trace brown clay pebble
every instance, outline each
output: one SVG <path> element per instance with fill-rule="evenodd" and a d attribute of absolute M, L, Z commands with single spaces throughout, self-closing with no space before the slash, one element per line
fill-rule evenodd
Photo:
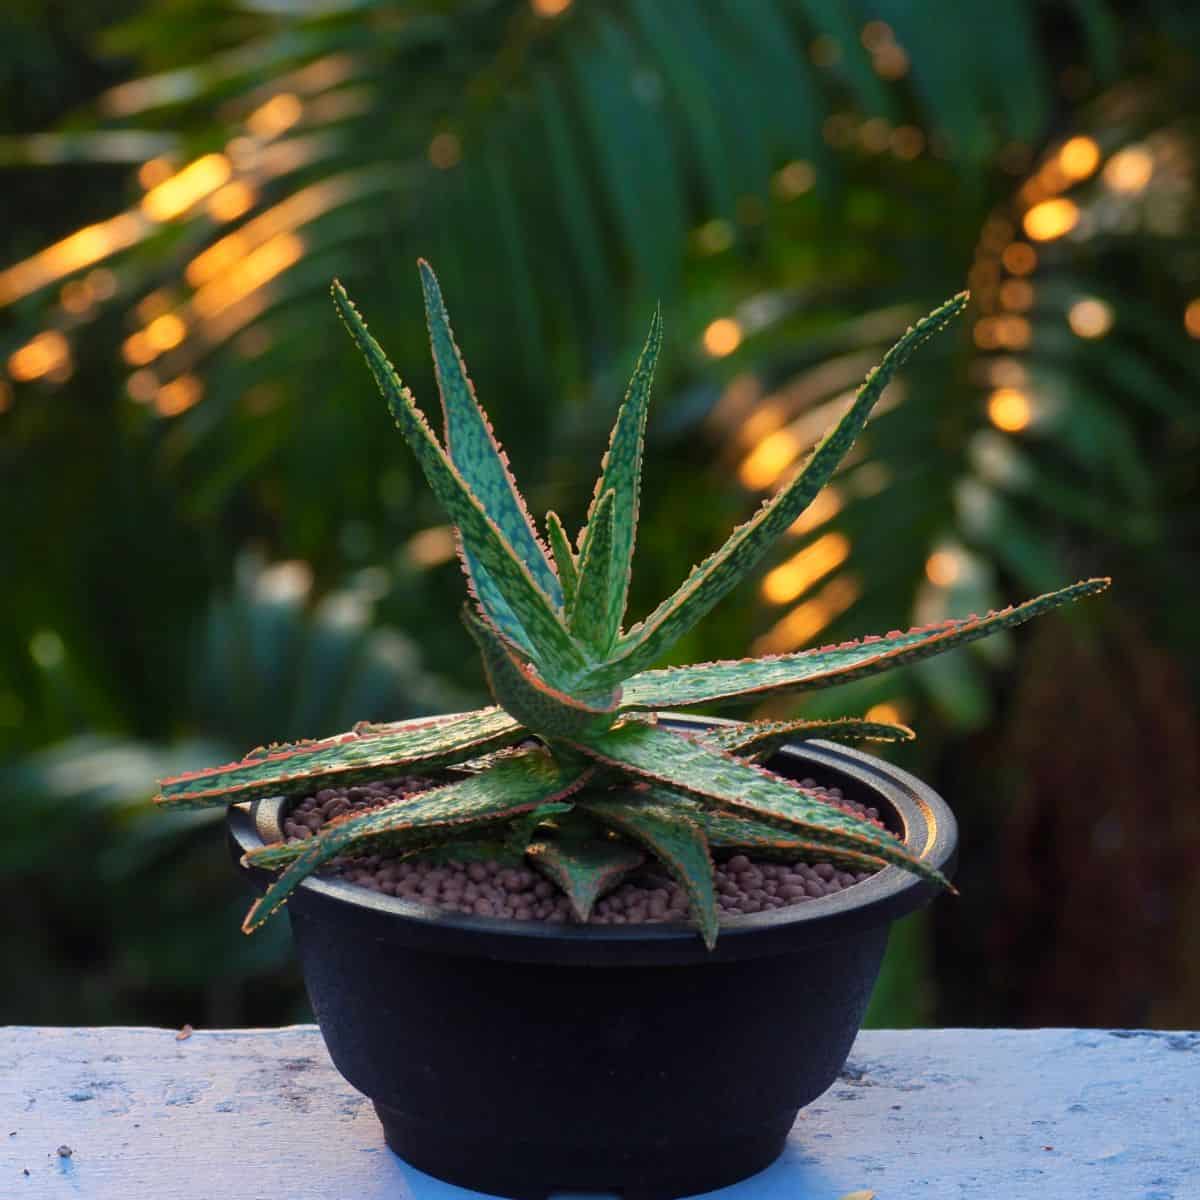
<path fill-rule="evenodd" d="M 552 882 L 525 866 L 507 866 L 491 860 L 439 865 L 416 857 L 402 860 L 386 853 L 361 855 L 335 860 L 332 867 L 347 882 L 412 902 L 469 915 L 560 923 L 576 921 L 566 897 Z M 870 878 L 870 872 L 849 872 L 829 862 L 757 861 L 742 852 L 714 864 L 714 885 L 719 916 L 734 917 L 811 902 Z M 439 781 L 411 776 L 346 788 L 324 788 L 300 801 L 282 825 L 288 840 L 312 838 L 324 823 L 349 814 L 358 814 L 438 785 Z M 688 921 L 689 904 L 686 892 L 659 867 L 650 866 L 597 902 L 590 923 L 608 925 Z M 824 789 L 808 778 L 800 784 L 827 802 L 882 827 L 876 810 L 845 799 L 838 788 Z"/>

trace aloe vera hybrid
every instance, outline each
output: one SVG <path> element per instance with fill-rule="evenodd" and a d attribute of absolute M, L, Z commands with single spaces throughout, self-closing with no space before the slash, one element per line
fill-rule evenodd
<path fill-rule="evenodd" d="M 265 846 L 245 856 L 247 864 L 281 871 L 245 919 L 247 933 L 280 909 L 301 881 L 335 856 L 368 851 L 523 858 L 562 888 L 582 921 L 598 897 L 654 858 L 685 888 L 700 935 L 711 949 L 718 935 L 711 851 L 739 848 L 758 853 L 815 854 L 858 870 L 892 865 L 944 884 L 942 875 L 909 853 L 894 836 L 757 765 L 780 743 L 812 737 L 899 740 L 913 736 L 905 727 L 858 720 L 753 722 L 692 736 L 656 723 L 656 711 L 750 701 L 851 680 L 951 649 L 1105 588 L 1108 580 L 1091 579 L 1002 611 L 883 637 L 765 658 L 653 669 L 653 664 L 753 568 L 820 491 L 854 442 L 886 384 L 920 344 L 963 311 L 966 295 L 955 296 L 911 328 L 867 377 L 849 408 L 794 477 L 641 622 L 623 629 L 636 529 L 647 405 L 663 330 L 656 312 L 610 439 L 585 523 L 573 546 L 556 514 L 548 512 L 542 540 L 467 376 L 432 269 L 419 264 L 444 423 L 440 442 L 338 282 L 333 285 L 334 302 L 435 494 L 453 522 L 472 600 L 464 609 L 464 622 L 479 648 L 495 707 L 415 723 L 362 725 L 338 737 L 256 750 L 238 762 L 165 779 L 157 801 L 174 807 L 225 804 L 409 774 L 432 774 L 435 786 L 368 812 L 335 818 L 310 840 Z"/>

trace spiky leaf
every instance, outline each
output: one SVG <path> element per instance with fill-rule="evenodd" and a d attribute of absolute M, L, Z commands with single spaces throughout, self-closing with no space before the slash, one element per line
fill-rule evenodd
<path fill-rule="evenodd" d="M 332 858 L 368 845 L 423 843 L 433 834 L 445 836 L 504 821 L 569 794 L 585 781 L 587 773 L 560 764 L 543 751 L 535 750 L 500 761 L 487 772 L 410 796 L 366 813 L 345 816 L 324 826 L 315 838 L 297 843 L 282 843 L 262 847 L 243 856 L 246 865 L 272 868 L 291 863 L 250 909 L 242 928 L 249 933 L 280 908 L 302 880 Z"/>
<path fill-rule="evenodd" d="M 418 262 L 437 381 L 443 409 L 446 451 L 491 520 L 528 569 L 535 582 L 558 607 L 562 608 L 563 594 L 559 580 L 551 566 L 488 419 L 480 409 L 459 348 L 455 342 L 437 278 L 429 264 L 423 258 Z M 469 546 L 464 552 L 468 571 L 482 597 L 494 589 L 489 578 L 480 585 L 480 574 L 487 572 Z"/>
<path fill-rule="evenodd" d="M 610 646 L 619 632 L 626 607 L 637 528 L 641 471 L 646 420 L 655 367 L 662 343 L 662 310 L 656 307 L 645 345 L 640 355 L 613 428 L 595 488 L 591 508 L 580 541 L 581 556 L 586 553 L 597 531 L 594 522 L 602 498 L 611 491 L 614 495 L 614 518 L 612 536 L 612 576 L 604 622 L 604 645 Z"/>
<path fill-rule="evenodd" d="M 563 604 L 565 612 L 569 614 L 574 604 L 577 588 L 577 564 L 565 530 L 558 515 L 553 511 L 548 511 L 546 515 L 546 524 L 549 541 L 556 565 L 563 594 Z"/>
<path fill-rule="evenodd" d="M 607 766 L 618 769 L 668 791 L 681 792 L 717 808 L 737 813 L 775 826 L 793 830 L 816 843 L 877 856 L 922 877 L 946 884 L 942 874 L 911 854 L 890 833 L 837 808 L 795 784 L 723 752 L 710 749 L 672 730 L 638 721 L 631 721 L 579 742 L 579 748 Z"/>
<path fill-rule="evenodd" d="M 473 712 L 391 725 L 360 725 L 353 731 L 333 738 L 261 748 L 234 763 L 185 773 L 162 780 L 155 802 L 165 806 L 203 807 L 259 798 L 263 796 L 293 795 L 329 786 L 344 786 L 411 772 L 424 772 L 450 766 L 510 745 L 526 735 L 517 722 L 504 710 L 494 707 Z"/>
<path fill-rule="evenodd" d="M 923 659 L 979 639 L 1001 629 L 1015 627 L 1036 616 L 1070 602 L 1103 591 L 1111 581 L 1101 578 L 1084 581 L 986 616 L 961 618 L 904 632 L 768 658 L 716 662 L 644 672 L 624 682 L 620 707 L 622 711 L 680 708 L 703 704 L 751 702 L 776 695 L 846 682 Z"/>
<path fill-rule="evenodd" d="M 563 821 L 552 835 L 540 838 L 530 844 L 526 851 L 528 860 L 565 893 L 577 918 L 582 922 L 588 921 L 595 903 L 604 893 L 614 888 L 645 862 L 644 852 L 627 843 L 600 836 L 589 821 L 588 828 L 574 832 L 569 821 Z"/>
<path fill-rule="evenodd" d="M 891 742 L 914 740 L 915 734 L 907 726 L 852 718 L 839 718 L 824 720 L 802 720 L 749 722 L 705 732 L 699 738 L 706 746 L 736 754 L 738 757 L 762 761 L 788 742 L 815 739 L 852 742 L 867 740 Z"/>
<path fill-rule="evenodd" d="M 792 482 L 764 504 L 752 519 L 735 530 L 725 544 L 696 567 L 675 593 L 621 640 L 612 659 L 595 670 L 595 682 L 612 685 L 650 666 L 755 566 L 772 544 L 808 506 L 852 446 L 887 383 L 918 346 L 962 311 L 967 299 L 965 293 L 952 298 L 913 326 L 866 378 L 849 410 L 832 430 L 827 433 Z"/>
<path fill-rule="evenodd" d="M 464 623 L 480 650 L 490 691 L 499 704 L 529 730 L 545 737 L 573 737 L 587 731 L 607 729 L 616 716 L 615 704 L 596 706 L 554 688 L 538 677 L 533 667 L 522 661 L 485 620 L 467 606 L 463 610 Z"/>
<path fill-rule="evenodd" d="M 337 309 L 368 364 L 400 430 L 416 456 L 429 485 L 457 527 L 465 547 L 479 560 L 507 607 L 507 615 L 480 595 L 480 601 L 499 628 L 531 654 L 536 646 L 537 665 L 557 679 L 573 679 L 588 664 L 585 655 L 569 634 L 554 603 L 534 580 L 526 566 L 441 447 L 422 414 L 340 284 L 335 281 L 332 291 Z"/>
<path fill-rule="evenodd" d="M 703 829 L 712 849 L 739 850 L 747 854 L 793 860 L 803 858 L 813 861 L 828 861 L 847 870 L 875 872 L 887 864 L 881 859 L 868 854 L 836 848 L 797 835 L 782 828 L 696 804 L 687 810 L 692 819 Z M 673 797 L 670 802 L 678 805 L 679 797 Z"/>
<path fill-rule="evenodd" d="M 706 838 L 700 826 L 686 814 L 671 806 L 652 802 L 634 792 L 623 796 L 604 796 L 581 799 L 580 808 L 610 827 L 643 845 L 665 866 L 684 889 L 691 904 L 691 910 L 706 947 L 712 949 L 717 939 L 718 921 L 711 856 Z"/>
<path fill-rule="evenodd" d="M 589 536 L 580 557 L 577 595 L 571 611 L 569 626 L 572 634 L 589 647 L 599 659 L 607 654 L 611 646 L 607 623 L 611 605 L 611 590 L 614 578 L 615 492 L 610 490 L 600 498 L 589 522 Z"/>

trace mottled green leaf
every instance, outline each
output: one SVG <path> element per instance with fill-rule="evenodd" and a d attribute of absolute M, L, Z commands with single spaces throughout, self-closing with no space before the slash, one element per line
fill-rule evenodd
<path fill-rule="evenodd" d="M 404 798 L 367 813 L 346 816 L 326 824 L 314 838 L 295 843 L 280 843 L 259 848 L 242 857 L 246 866 L 273 867 L 290 864 L 251 908 L 242 927 L 250 933 L 278 910 L 301 882 L 331 858 L 384 843 L 403 846 L 406 840 L 420 842 L 434 833 L 443 836 L 509 819 L 570 793 L 583 783 L 586 773 L 561 764 L 542 751 L 535 750 L 500 761 L 487 772 Z"/>
<path fill-rule="evenodd" d="M 915 734 L 907 726 L 850 718 L 821 720 L 757 721 L 706 731 L 698 739 L 711 748 L 733 753 L 740 757 L 761 761 L 789 742 L 813 739 L 854 742 L 865 740 L 892 742 L 914 740 Z"/>
<path fill-rule="evenodd" d="M 748 855 L 793 860 L 803 859 L 811 862 L 828 861 L 847 870 L 875 872 L 887 864 L 876 856 L 834 847 L 796 834 L 778 826 L 696 804 L 687 810 L 692 819 L 704 830 L 711 848 L 726 850 L 737 849 Z M 670 802 L 679 803 L 677 797 Z"/>
<path fill-rule="evenodd" d="M 645 854 L 636 847 L 615 839 L 593 836 L 574 836 L 565 828 L 552 835 L 532 842 L 526 852 L 528 860 L 565 893 L 577 918 L 582 922 L 588 921 L 597 898 L 615 887 L 645 862 Z"/>
<path fill-rule="evenodd" d="M 480 650 L 489 687 L 496 701 L 526 728 L 545 737 L 572 737 L 586 731 L 606 729 L 616 716 L 615 704 L 598 708 L 569 693 L 555 689 L 538 677 L 533 667 L 522 661 L 491 626 L 467 605 L 463 611 L 464 622 Z"/>
<path fill-rule="evenodd" d="M 270 796 L 303 794 L 322 787 L 350 785 L 412 772 L 424 772 L 456 764 L 513 744 L 526 735 L 517 722 L 503 709 L 489 708 L 473 712 L 391 725 L 360 724 L 353 731 L 330 738 L 256 749 L 238 762 L 186 773 L 162 780 L 155 802 L 167 806 L 205 807 Z"/>
<path fill-rule="evenodd" d="M 621 711 L 666 709 L 721 702 L 736 703 L 756 701 L 769 696 L 846 682 L 941 653 L 1003 629 L 1014 627 L 1048 610 L 1107 589 L 1109 579 L 1099 578 L 1081 582 L 984 617 L 960 618 L 899 633 L 768 658 L 716 662 L 644 672 L 626 681 L 622 688 Z"/>
<path fill-rule="evenodd" d="M 611 828 L 638 842 L 666 867 L 684 889 L 691 904 L 691 910 L 707 949 L 712 949 L 717 939 L 718 921 L 711 856 L 706 838 L 699 825 L 688 816 L 667 805 L 657 804 L 631 793 L 625 795 L 598 797 L 589 796 L 578 806 Z"/>
<path fill-rule="evenodd" d="M 598 501 L 588 523 L 588 536 L 580 556 L 577 592 L 570 614 L 569 626 L 571 634 L 587 646 L 597 658 L 602 658 L 611 648 L 608 626 L 608 615 L 611 610 L 611 591 L 614 581 L 614 526 L 615 492 L 609 489 Z"/>
<path fill-rule="evenodd" d="M 531 519 L 490 424 L 479 405 L 463 359 L 455 341 L 436 275 L 424 259 L 418 262 L 435 370 L 443 409 L 446 452 L 494 524 L 526 566 L 535 582 L 556 605 L 562 606 L 562 589 L 538 538 Z M 483 603 L 496 591 L 484 568 L 470 547 L 464 547 L 465 565 Z"/>
<path fill-rule="evenodd" d="M 466 548 L 478 558 L 517 622 L 515 627 L 496 621 L 504 633 L 537 657 L 538 666 L 557 679 L 575 678 L 587 664 L 587 659 L 566 630 L 554 601 L 542 590 L 437 441 L 422 414 L 340 284 L 335 282 L 332 291 L 338 311 L 368 364 L 398 425 L 416 456 L 429 485 L 458 528 Z"/>
<path fill-rule="evenodd" d="M 646 419 L 655 368 L 662 342 L 662 309 L 656 308 L 645 345 L 640 355 L 613 428 L 595 488 L 587 522 L 580 538 L 581 556 L 586 554 L 595 533 L 595 517 L 602 498 L 611 491 L 614 495 L 612 542 L 612 572 L 604 621 L 604 646 L 611 646 L 620 630 L 626 607 L 639 514 L 639 498 Z"/>
<path fill-rule="evenodd" d="M 790 830 L 821 844 L 876 856 L 925 878 L 946 884 L 943 875 L 911 854 L 891 834 L 854 815 L 846 813 L 790 781 L 703 745 L 664 727 L 633 721 L 577 742 L 580 749 L 605 764 L 670 791 L 678 791 L 719 808 Z"/>
<path fill-rule="evenodd" d="M 868 375 L 847 413 L 824 437 L 791 483 L 765 503 L 751 520 L 736 529 L 724 545 L 692 570 L 685 582 L 643 622 L 619 641 L 614 658 L 594 670 L 593 681 L 605 685 L 615 684 L 650 665 L 703 616 L 756 565 L 778 536 L 805 510 L 853 444 L 885 386 L 918 346 L 960 314 L 967 300 L 965 292 L 949 300 L 913 326 L 885 356 L 881 364 Z"/>
<path fill-rule="evenodd" d="M 560 519 L 554 511 L 548 511 L 546 515 L 546 525 L 550 546 L 554 557 L 563 594 L 564 611 L 569 615 L 574 604 L 577 591 L 578 575 L 578 567 L 568 537 Z"/>

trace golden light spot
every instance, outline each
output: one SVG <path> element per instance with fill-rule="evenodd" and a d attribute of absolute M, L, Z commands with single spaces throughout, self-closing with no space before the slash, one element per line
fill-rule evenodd
<path fill-rule="evenodd" d="M 999 298 L 1001 306 L 1008 310 L 1020 312 L 1028 310 L 1034 303 L 1035 294 L 1033 286 L 1030 282 L 1024 279 L 1008 279 L 999 288 Z"/>
<path fill-rule="evenodd" d="M 533 11 L 539 16 L 546 18 L 550 18 L 558 16 L 565 12 L 571 6 L 572 0 L 530 0 Z"/>
<path fill-rule="evenodd" d="M 19 382 L 30 381 L 50 374 L 68 364 L 70 348 L 66 337 L 58 330 L 47 330 L 39 334 L 12 354 L 8 360 L 8 370 L 12 377 Z"/>
<path fill-rule="evenodd" d="M 126 381 L 126 390 L 131 399 L 140 404 L 147 404 L 154 398 L 159 386 L 159 381 L 154 372 L 146 368 L 142 368 L 133 372 Z"/>
<path fill-rule="evenodd" d="M 452 527 L 448 525 L 439 525 L 422 530 L 409 539 L 405 552 L 408 559 L 415 565 L 425 568 L 435 567 L 453 559 L 456 553 L 456 544 Z"/>
<path fill-rule="evenodd" d="M 262 153 L 262 147 L 256 139 L 245 135 L 240 135 L 233 138 L 225 145 L 224 150 L 234 167 L 240 171 L 253 171 L 259 164 Z"/>
<path fill-rule="evenodd" d="M 1063 236 L 1072 230 L 1078 222 L 1080 214 L 1078 206 L 1073 200 L 1063 197 L 1043 201 L 1026 212 L 1023 219 L 1023 225 L 1026 235 L 1036 241 L 1049 241 Z"/>
<path fill-rule="evenodd" d="M 138 331 L 126 339 L 122 346 L 122 356 L 127 363 L 133 366 L 143 366 L 153 360 L 158 353 L 151 344 L 144 331 Z"/>
<path fill-rule="evenodd" d="M 93 304 L 93 297 L 92 290 L 84 280 L 73 280 L 66 283 L 60 291 L 60 303 L 64 310 L 75 315 L 80 315 L 87 312 Z"/>
<path fill-rule="evenodd" d="M 798 438 L 787 428 L 775 431 L 763 438 L 740 465 L 739 476 L 743 485 L 752 490 L 765 490 L 788 468 L 802 448 Z"/>
<path fill-rule="evenodd" d="M 865 718 L 870 721 L 891 724 L 902 724 L 906 718 L 904 709 L 896 702 L 884 701 L 870 707 L 865 714 Z"/>
<path fill-rule="evenodd" d="M 899 158 L 903 160 L 912 160 L 918 157 L 925 148 L 926 140 L 923 131 L 914 125 L 902 125 L 893 130 L 889 140 L 891 150 Z"/>
<path fill-rule="evenodd" d="M 132 244 L 142 236 L 145 226 L 141 218 L 134 213 L 123 213 L 103 222 L 84 227 L 27 259 L 0 273 L 0 305 L 7 304 Z M 103 298 L 98 289 L 94 289 L 98 298 Z"/>
<path fill-rule="evenodd" d="M 186 335 L 186 325 L 180 317 L 172 313 L 166 313 L 154 319 L 144 331 L 146 342 L 157 354 L 173 348 L 181 343 Z"/>
<path fill-rule="evenodd" d="M 455 133 L 448 131 L 444 131 L 435 135 L 429 143 L 428 152 L 428 158 L 432 165 L 438 169 L 445 170 L 451 169 L 460 162 L 462 155 L 461 141 Z"/>
<path fill-rule="evenodd" d="M 1071 138 L 1058 150 L 1057 165 L 1063 176 L 1070 181 L 1079 181 L 1088 177 L 1095 171 L 1101 160 L 1101 151 L 1096 141 L 1091 137 L 1080 135 Z"/>
<path fill-rule="evenodd" d="M 814 596 L 798 605 L 755 642 L 753 650 L 756 654 L 785 652 L 796 648 L 812 639 L 834 619 L 852 605 L 859 595 L 859 586 L 854 579 L 843 573 L 827 582 Z"/>
<path fill-rule="evenodd" d="M 146 193 L 141 200 L 141 210 L 151 221 L 164 222 L 184 214 L 195 204 L 227 182 L 232 170 L 230 162 L 223 154 L 210 153 L 196 160 Z"/>
<path fill-rule="evenodd" d="M 135 313 L 142 322 L 147 323 L 172 308 L 172 297 L 170 291 L 165 288 L 160 288 L 147 294 L 136 306 Z"/>
<path fill-rule="evenodd" d="M 148 190 L 165 181 L 175 171 L 171 160 L 165 156 L 159 156 L 149 160 L 142 164 L 138 171 L 138 181 L 144 190 Z"/>
<path fill-rule="evenodd" d="M 895 43 L 890 43 L 879 48 L 872 56 L 872 63 L 877 75 L 886 80 L 893 81 L 904 77 L 908 72 L 910 64 L 909 56 L 902 46 Z"/>
<path fill-rule="evenodd" d="M 767 573 L 761 584 L 761 594 L 766 602 L 772 604 L 784 604 L 795 600 L 814 584 L 842 564 L 849 555 L 851 546 L 849 539 L 841 532 L 832 532 L 824 535 Z"/>
<path fill-rule="evenodd" d="M 275 236 L 236 262 L 227 273 L 218 276 L 207 283 L 194 295 L 193 304 L 196 313 L 205 318 L 212 318 L 290 267 L 302 257 L 305 243 L 297 234 L 284 233 Z"/>
<path fill-rule="evenodd" d="M 1013 315 L 1004 315 L 996 318 L 996 333 L 998 345 L 1010 349 L 1024 349 L 1029 345 L 1032 339 L 1032 325 L 1025 317 Z"/>
<path fill-rule="evenodd" d="M 987 377 L 994 386 L 1022 387 L 1028 382 L 1028 373 L 1024 365 L 1018 359 L 1007 357 L 993 359 L 987 366 Z"/>
<path fill-rule="evenodd" d="M 996 428 L 1006 432 L 1019 432 L 1029 425 L 1033 415 L 1032 406 L 1027 394 L 1023 390 L 1013 387 L 1002 387 L 994 390 L 989 397 L 987 403 L 987 411 L 989 419 Z"/>
<path fill-rule="evenodd" d="M 215 221 L 222 222 L 232 221 L 252 208 L 256 199 L 255 191 L 247 184 L 239 180 L 235 180 L 218 189 L 209 199 L 206 207 L 209 214 Z"/>
<path fill-rule="evenodd" d="M 888 147 L 890 132 L 890 125 L 885 119 L 876 117 L 865 121 L 859 131 L 859 139 L 863 149 L 870 153 L 881 153 Z"/>
<path fill-rule="evenodd" d="M 961 555 L 951 550 L 941 549 L 933 552 L 927 559 L 925 565 L 925 573 L 929 582 L 939 587 L 950 587 L 961 577 L 962 571 Z"/>
<path fill-rule="evenodd" d="M 841 509 L 843 504 L 841 496 L 835 487 L 829 485 L 819 492 L 812 502 L 788 528 L 787 533 L 792 536 L 802 535 L 811 531 L 831 520 Z"/>
<path fill-rule="evenodd" d="M 1114 316 L 1111 306 L 1104 301 L 1093 297 L 1080 300 L 1071 305 L 1067 315 L 1069 326 L 1077 336 L 1089 339 L 1101 338 L 1112 328 Z"/>
<path fill-rule="evenodd" d="M 1185 329 L 1191 337 L 1200 339 L 1200 298 L 1195 298 L 1185 307 L 1184 318 Z"/>
<path fill-rule="evenodd" d="M 735 318 L 717 318 L 706 327 L 702 338 L 705 351 L 712 357 L 725 357 L 737 350 L 743 339 L 742 327 Z"/>
<path fill-rule="evenodd" d="M 881 20 L 871 20 L 864 25 L 860 36 L 863 46 L 870 51 L 876 51 L 894 41 L 894 34 L 891 27 L 885 22 Z"/>
<path fill-rule="evenodd" d="M 698 229 L 695 236 L 697 244 L 702 253 L 709 254 L 719 253 L 727 249 L 734 243 L 734 233 L 733 226 L 727 220 L 715 219 L 707 222 Z"/>
<path fill-rule="evenodd" d="M 183 375 L 160 387 L 154 399 L 155 410 L 162 416 L 169 417 L 178 415 L 188 410 L 199 401 L 203 393 L 203 384 L 195 375 Z"/>
<path fill-rule="evenodd" d="M 1154 159 L 1152 153 L 1143 145 L 1133 145 L 1123 149 L 1112 156 L 1104 168 L 1102 175 L 1104 182 L 1114 191 L 1124 194 L 1134 194 L 1144 189 L 1151 179 L 1154 169 Z"/>
<path fill-rule="evenodd" d="M 1033 247 L 1024 242 L 1013 242 L 1004 248 L 1001 255 L 1001 261 L 1005 269 L 1013 275 L 1026 275 L 1032 272 L 1037 266 L 1037 254 Z"/>
<path fill-rule="evenodd" d="M 793 199 L 811 190 L 815 184 L 816 172 L 812 164 L 803 160 L 795 160 L 788 163 L 777 172 L 773 179 L 773 189 L 776 195 L 783 199 Z"/>
<path fill-rule="evenodd" d="M 117 283 L 116 276 L 112 271 L 105 268 L 99 268 L 90 272 L 84 279 L 93 296 L 97 300 L 103 300 L 111 298 L 116 293 Z"/>
<path fill-rule="evenodd" d="M 997 349 L 1000 344 L 998 333 L 999 319 L 995 317 L 984 317 L 977 321 L 973 328 L 973 339 L 977 347 L 984 350 Z"/>
<path fill-rule="evenodd" d="M 303 105 L 299 97 L 292 93 L 281 93 L 268 100 L 246 117 L 246 126 L 255 137 L 265 140 L 275 137 L 297 123 L 303 115 Z"/>

